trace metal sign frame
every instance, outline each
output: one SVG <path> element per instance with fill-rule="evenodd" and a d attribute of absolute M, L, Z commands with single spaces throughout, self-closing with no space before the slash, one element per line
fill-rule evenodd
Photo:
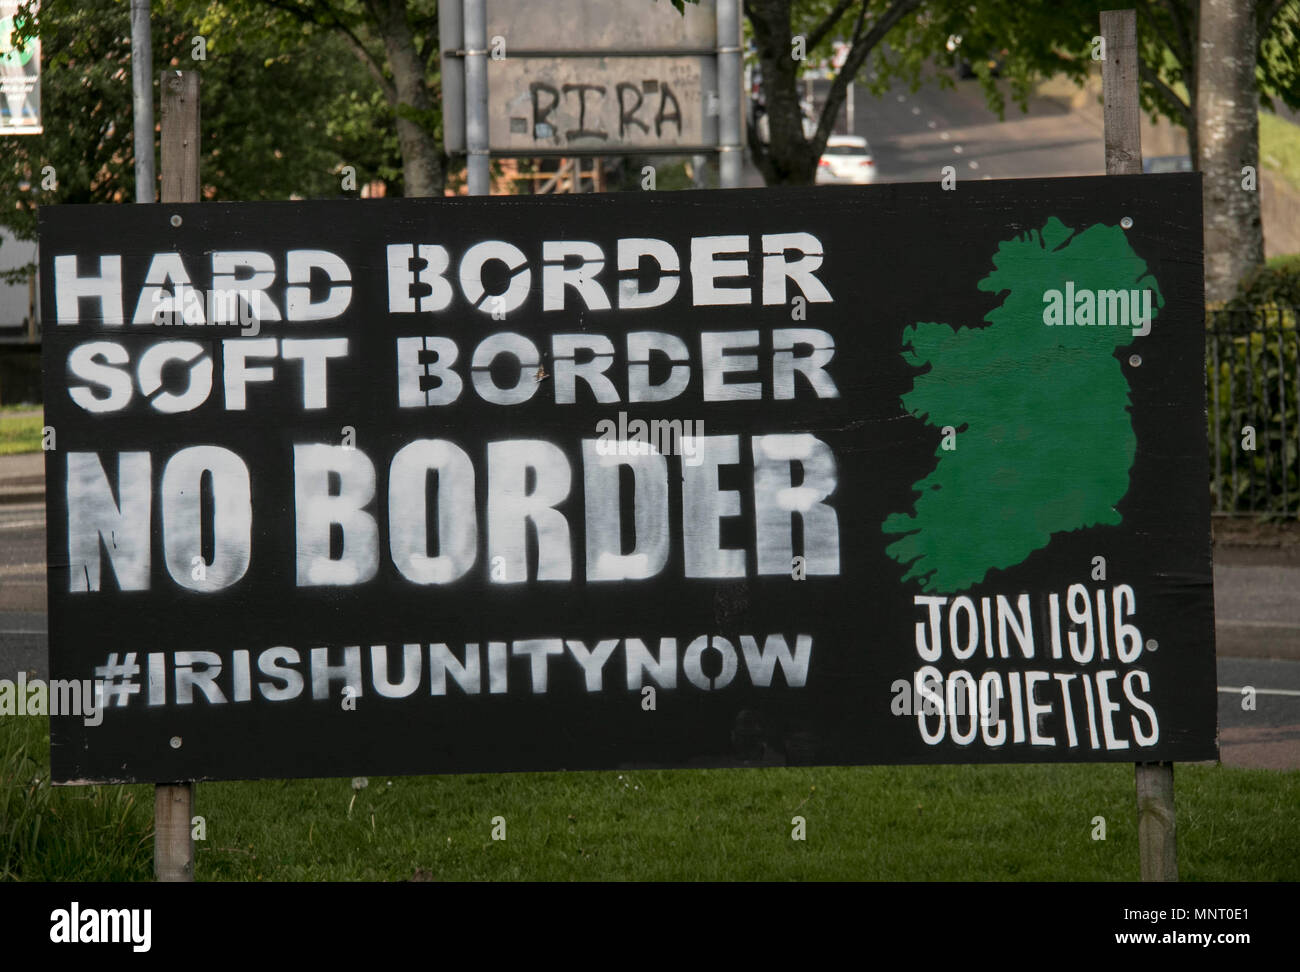
<path fill-rule="evenodd" d="M 743 131 L 739 0 L 716 0 L 716 43 L 712 46 L 633 45 L 616 47 L 566 47 L 543 44 L 518 48 L 506 47 L 502 60 L 551 58 L 568 60 L 593 59 L 714 58 L 709 71 L 716 82 L 717 126 L 709 124 L 709 112 L 703 120 L 706 132 L 716 128 L 716 140 L 702 140 L 700 144 L 608 144 L 556 147 L 504 147 L 490 143 L 489 90 L 492 74 L 488 64 L 494 59 L 488 34 L 488 0 L 443 0 L 439 9 L 444 114 L 443 121 L 445 145 L 448 153 L 469 155 L 471 194 L 483 194 L 486 177 L 486 160 L 491 157 L 548 157 L 632 155 L 641 156 L 718 154 L 722 188 L 739 187 Z"/>

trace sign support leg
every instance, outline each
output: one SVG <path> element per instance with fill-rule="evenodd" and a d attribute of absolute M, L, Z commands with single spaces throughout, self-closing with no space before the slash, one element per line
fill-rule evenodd
<path fill-rule="evenodd" d="M 1104 40 L 1103 80 L 1105 157 L 1107 175 L 1142 174 L 1136 21 L 1135 9 L 1100 12 L 1100 35 Z M 1178 881 L 1173 783 L 1173 763 L 1135 763 L 1135 780 L 1137 799 L 1140 872 L 1142 881 Z"/>
<path fill-rule="evenodd" d="M 161 203 L 200 202 L 199 139 L 200 120 L 199 99 L 199 76 L 197 72 L 165 71 L 161 77 Z M 192 781 L 156 785 L 154 869 L 156 881 L 165 882 L 188 882 L 194 880 L 194 852 L 191 827 L 194 792 Z"/>
<path fill-rule="evenodd" d="M 1141 880 L 1149 882 L 1178 881 L 1178 874 L 1173 784 L 1173 763 L 1135 763 L 1138 818 L 1138 830 Z"/>
<path fill-rule="evenodd" d="M 158 784 L 155 791 L 155 842 L 154 865 L 155 879 L 159 882 L 192 882 L 194 878 L 194 858 L 191 826 L 193 805 L 194 785 L 191 781 L 172 784 Z"/>

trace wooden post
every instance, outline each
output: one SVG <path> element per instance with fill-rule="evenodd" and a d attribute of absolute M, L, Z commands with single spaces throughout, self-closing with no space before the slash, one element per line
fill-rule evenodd
<path fill-rule="evenodd" d="M 194 878 L 194 854 L 191 828 L 194 786 L 190 781 L 157 785 L 155 795 L 155 836 L 154 867 L 155 879 L 160 882 L 192 882 Z"/>
<path fill-rule="evenodd" d="M 1178 880 L 1173 764 L 1169 762 L 1155 763 L 1136 763 L 1135 769 L 1138 815 L 1138 831 L 1141 880 L 1153 882 Z"/>
<path fill-rule="evenodd" d="M 199 78 L 197 72 L 172 71 L 163 72 L 161 80 L 161 202 L 200 202 L 199 173 Z"/>
<path fill-rule="evenodd" d="M 1103 70 L 1104 133 L 1106 175 L 1142 174 L 1138 63 L 1135 9 L 1100 12 L 1100 25 L 1105 47 Z"/>
<path fill-rule="evenodd" d="M 1142 174 L 1137 40 L 1135 9 L 1100 12 L 1100 35 L 1104 39 L 1103 82 L 1106 175 Z M 1142 881 L 1178 881 L 1172 763 L 1135 763 L 1135 780 L 1137 800 L 1140 873 Z"/>
<path fill-rule="evenodd" d="M 170 70 L 161 75 L 161 204 L 200 201 L 199 161 L 199 73 Z M 194 880 L 194 851 L 191 827 L 194 791 L 192 781 L 157 785 L 155 796 L 155 842 L 154 863 L 155 879 L 160 882 L 189 882 Z"/>

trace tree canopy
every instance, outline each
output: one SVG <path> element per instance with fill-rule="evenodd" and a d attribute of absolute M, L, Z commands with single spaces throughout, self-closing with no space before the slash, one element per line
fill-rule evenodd
<path fill-rule="evenodd" d="M 252 200 L 357 195 L 342 189 L 342 166 L 353 165 L 357 187 L 376 179 L 400 189 L 401 165 L 391 112 L 374 80 L 333 32 L 291 20 L 269 8 L 206 3 L 201 0 L 155 0 L 153 7 L 153 79 L 167 68 L 200 72 L 202 89 L 202 141 L 201 178 L 205 199 Z M 28 22 L 19 37 L 39 34 L 42 40 L 43 135 L 0 136 L 5 158 L 0 167 L 0 224 L 11 237 L 35 240 L 37 205 L 124 202 L 134 199 L 130 18 L 126 0 L 78 0 L 77 4 L 47 3 Z M 22 268 L 9 274 L 16 279 L 29 272 Z"/>

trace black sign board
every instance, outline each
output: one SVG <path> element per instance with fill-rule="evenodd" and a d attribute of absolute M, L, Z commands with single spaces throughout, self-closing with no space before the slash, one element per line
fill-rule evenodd
<path fill-rule="evenodd" d="M 47 457 L 51 677 L 98 684 L 98 709 L 52 719 L 53 774 L 61 782 L 784 764 L 1201 760 L 1217 755 L 1198 174 L 919 185 L 588 196 L 45 208 L 40 222 L 46 414 L 58 437 Z"/>

